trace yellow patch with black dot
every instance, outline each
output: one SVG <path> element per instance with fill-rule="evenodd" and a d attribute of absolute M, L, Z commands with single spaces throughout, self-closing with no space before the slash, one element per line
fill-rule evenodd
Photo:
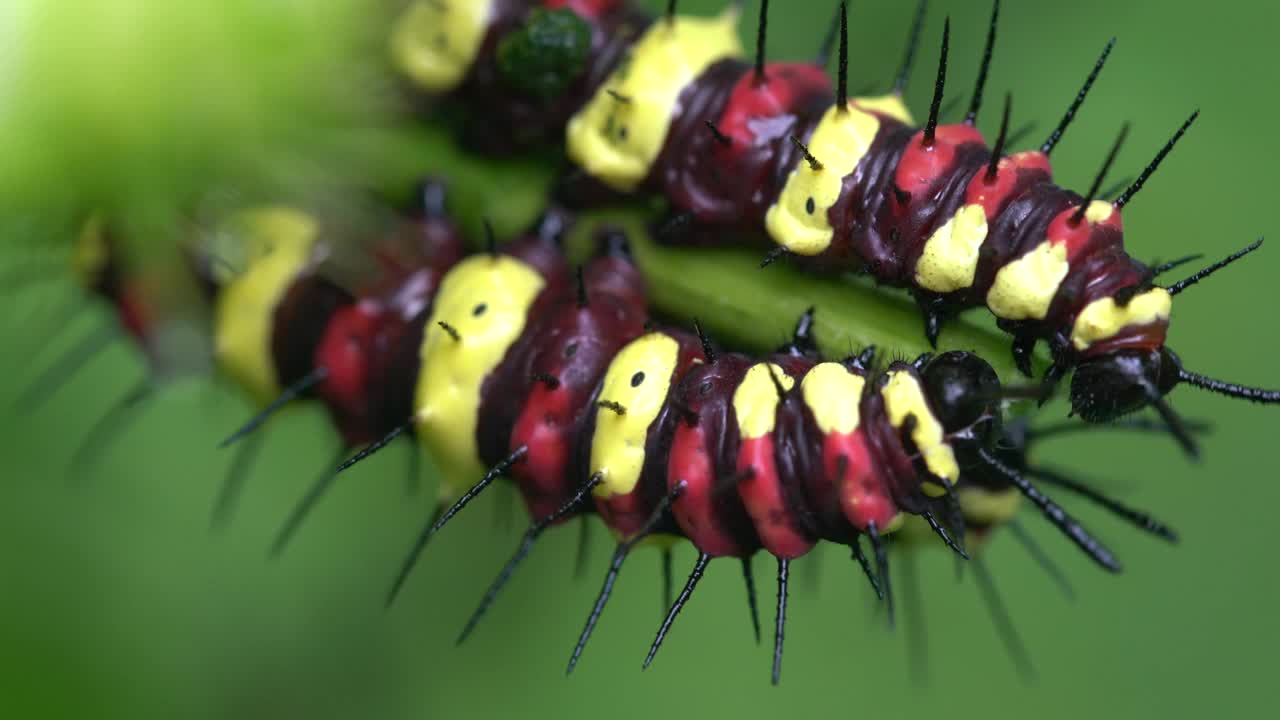
<path fill-rule="evenodd" d="M 743 54 L 737 30 L 738 13 L 731 8 L 716 18 L 679 17 L 656 20 L 633 46 L 628 55 L 582 110 L 569 121 L 566 134 L 567 152 L 574 163 L 612 188 L 622 191 L 632 191 L 646 178 L 665 142 L 673 119 L 681 111 L 678 102 L 681 92 L 690 85 L 714 62 Z"/>
<path fill-rule="evenodd" d="M 483 383 L 523 332 L 530 308 L 545 285 L 545 278 L 529 265 L 511 256 L 482 254 L 465 259 L 446 274 L 437 293 L 420 350 L 421 368 L 415 392 L 414 419 L 418 435 L 441 471 L 441 495 L 454 498 L 484 476 L 475 436 Z M 445 322 L 453 332 L 440 326 Z"/>
<path fill-rule="evenodd" d="M 840 197 L 844 178 L 852 172 L 866 155 L 879 129 L 880 123 L 877 117 L 851 103 L 845 110 L 832 106 L 822 118 L 809 139 L 808 151 L 821 164 L 816 167 L 799 156 L 778 198 L 766 213 L 766 230 L 776 244 L 797 255 L 810 256 L 820 254 L 829 248 L 834 238 L 834 232 L 827 214 Z"/>
<path fill-rule="evenodd" d="M 604 498 L 632 493 L 639 481 L 644 464 L 649 429 L 665 405 L 680 352 L 679 343 L 669 335 L 654 331 L 632 341 L 617 354 L 606 371 L 598 398 L 599 402 L 613 404 L 614 409 L 597 406 L 595 427 L 591 442 L 589 474 L 599 474 L 602 480 L 593 490 L 594 495 Z"/>

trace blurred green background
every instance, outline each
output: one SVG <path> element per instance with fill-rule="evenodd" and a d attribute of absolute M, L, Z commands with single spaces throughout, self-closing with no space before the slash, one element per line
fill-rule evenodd
<path fill-rule="evenodd" d="M 769 651 L 752 643 L 735 564 L 715 564 L 651 670 L 638 669 L 661 616 L 658 554 L 641 552 L 630 561 L 579 669 L 566 680 L 563 665 L 597 589 L 610 546 L 598 526 L 588 576 L 573 579 L 574 530 L 550 533 L 467 646 L 452 645 L 461 624 L 517 540 L 522 511 L 504 528 L 496 492 L 434 542 L 396 607 L 383 611 L 382 595 L 433 494 L 405 497 L 406 448 L 397 446 L 343 478 L 280 560 L 268 561 L 265 550 L 280 521 L 337 443 L 317 408 L 300 408 L 277 419 L 230 528 L 209 531 L 210 508 L 230 456 L 213 445 L 251 410 L 233 388 L 202 378 L 172 385 L 83 476 L 69 477 L 69 456 L 93 421 L 145 371 L 135 351 L 120 341 L 32 414 L 13 407 L 23 387 L 62 350 L 110 319 L 100 306 L 55 325 L 53 308 L 74 293 L 66 279 L 5 293 L 0 322 L 0 436 L 6 480 L 0 494 L 0 713 L 7 717 L 607 717 L 628 718 L 866 714 L 881 717 L 1238 717 L 1271 713 L 1278 574 L 1267 550 L 1278 491 L 1269 451 L 1280 412 L 1180 389 L 1173 396 L 1181 413 L 1214 423 L 1202 463 L 1190 465 L 1166 439 L 1100 432 L 1044 446 L 1042 460 L 1096 480 L 1181 530 L 1182 545 L 1168 548 L 1079 503 L 1063 499 L 1123 557 L 1126 573 L 1106 577 L 1029 513 L 1024 522 L 1072 578 L 1077 599 L 1068 602 L 1009 538 L 998 534 L 984 551 L 1038 670 L 1035 680 L 1022 680 L 1004 653 L 970 577 L 958 584 L 951 557 L 934 548 L 918 555 L 922 613 L 888 632 L 856 567 L 834 549 L 796 563 L 782 687 L 768 685 Z M 1085 188 L 1122 121 L 1135 123 L 1115 177 L 1138 171 L 1192 108 L 1204 109 L 1200 122 L 1126 213 L 1129 248 L 1140 257 L 1167 259 L 1199 251 L 1217 257 L 1274 230 L 1276 138 L 1273 40 L 1280 9 L 1263 2 L 1059 3 L 1007 0 L 988 97 L 1014 91 L 1016 121 L 1038 119 L 1032 143 L 1047 132 L 1108 37 L 1120 37 L 1112 62 L 1055 158 L 1060 182 Z M 1266 245 L 1257 256 L 1179 298 L 1170 341 L 1190 367 L 1230 379 L 1277 385 L 1276 250 Z M 127 134 L 89 161 L 34 122 L 4 123 L 3 147 L 20 149 L 31 183 L 8 162 L 1 207 L 16 215 L 53 203 L 68 186 L 111 189 L 127 208 L 146 215 L 163 191 L 214 153 L 170 164 L 128 162 L 124 149 L 181 135 L 182 116 L 152 136 Z M 953 89 L 968 92 L 985 30 L 986 2 L 935 1 L 910 102 L 923 115 L 943 16 L 952 15 Z M 851 85 L 890 78 L 912 10 L 909 2 L 854 3 Z M 774 2 L 771 57 L 808 57 L 829 23 L 831 2 Z M 258 52 L 197 60 L 242 74 L 313 29 L 270 22 L 232 43 Z M 19 114 L 14 54 L 21 23 L 5 22 L 0 45 L 0 116 Z M 134 31 L 166 48 L 178 26 L 204 39 L 193 12 L 164 12 Z M 103 97 L 147 94 L 137 75 L 124 74 Z M 771 562 L 757 558 L 765 618 L 771 618 Z M 99 126 L 85 105 L 58 131 L 73 134 Z M 7 271 L 19 267 L 18 239 L 5 236 L 0 262 Z M 370 13 L 330 27 L 373 32 L 380 15 Z M 74 47 L 75 21 L 45 32 Z M 182 66 L 194 53 L 159 53 L 154 62 Z M 216 166 L 227 178 L 246 171 L 231 156 Z M 333 112 L 332 124 L 367 122 L 361 113 Z M 278 123 L 282 133 L 311 126 L 293 116 Z M 262 109 L 262 113 L 297 112 L 308 100 Z M 981 123 L 992 135 L 998 114 L 992 101 Z M 681 546 L 676 569 L 681 578 L 694 553 Z M 720 2 L 685 0 L 689 11 L 707 12 Z M 125 44 L 143 60 L 151 56 L 146 42 Z M 337 82 L 328 72 L 314 72 L 307 82 Z M 283 141 L 305 149 L 307 133 Z M 60 98 L 73 94 L 53 76 Z"/>

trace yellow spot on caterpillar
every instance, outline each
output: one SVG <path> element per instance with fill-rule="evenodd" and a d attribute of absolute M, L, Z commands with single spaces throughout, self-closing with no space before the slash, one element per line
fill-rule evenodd
<path fill-rule="evenodd" d="M 908 417 L 915 417 L 915 422 L 911 434 L 911 438 L 930 473 L 953 484 L 959 479 L 959 468 L 952 449 L 945 439 L 943 426 L 932 413 L 918 381 L 909 371 L 891 371 L 887 382 L 881 391 L 891 425 L 900 429 Z M 926 481 L 921 485 L 925 494 L 936 497 L 946 494 L 946 488 L 936 483 Z"/>
<path fill-rule="evenodd" d="M 994 525 L 1003 523 L 1013 519 L 1021 506 L 1022 496 L 1016 488 L 994 491 L 974 486 L 965 486 L 957 489 L 957 496 L 963 516 L 968 524 L 977 525 Z"/>
<path fill-rule="evenodd" d="M 237 249 L 244 260 L 243 270 L 233 277 L 227 277 L 216 300 L 214 322 L 214 352 L 218 367 L 258 403 L 264 405 L 281 393 L 271 346 L 274 312 L 296 279 L 316 261 L 318 225 L 314 218 L 298 209 L 272 206 L 241 212 L 229 221 L 226 236 L 239 242 Z"/>
<path fill-rule="evenodd" d="M 777 406 L 779 402 L 778 391 L 773 379 L 775 376 L 783 389 L 788 391 L 794 387 L 795 380 L 776 364 L 758 363 L 749 368 L 743 379 L 735 391 L 733 398 L 733 406 L 742 439 L 755 439 L 771 433 L 775 424 Z"/>
<path fill-rule="evenodd" d="M 951 218 L 934 232 L 926 243 L 915 270 L 915 280 L 920 287 L 940 293 L 947 293 L 966 288 L 972 285 L 979 259 L 979 251 L 987 236 L 988 226 L 985 210 L 981 204 L 970 204 L 964 206 Z"/>
<path fill-rule="evenodd" d="M 1086 221 L 1092 224 L 1096 224 L 1104 222 L 1110 218 L 1114 211 L 1114 207 L 1111 203 L 1103 201 L 1096 200 L 1091 202 L 1085 214 Z"/>
<path fill-rule="evenodd" d="M 628 494 L 634 490 L 640 478 L 645 459 L 645 449 L 649 429 L 665 405 L 679 356 L 679 343 L 669 335 L 655 332 L 641 336 L 624 347 L 614 358 L 605 374 L 598 399 L 617 403 L 626 409 L 623 414 L 604 408 L 597 408 L 590 457 L 590 475 L 599 473 L 603 479 L 592 492 L 602 498 Z"/>
<path fill-rule="evenodd" d="M 804 402 L 813 414 L 819 429 L 823 434 L 848 434 L 857 430 L 860 422 L 860 402 L 865 383 L 865 378 L 851 372 L 841 364 L 833 362 L 824 362 L 813 367 L 805 375 L 801 384 Z"/>
<path fill-rule="evenodd" d="M 779 197 L 766 213 L 766 227 L 770 236 L 777 244 L 798 255 L 813 256 L 825 251 L 833 241 L 834 231 L 828 220 L 828 212 L 840 196 L 843 178 L 852 173 L 868 151 L 879 129 L 880 122 L 875 116 L 850 103 L 845 113 L 834 106 L 823 116 L 808 142 L 809 151 L 823 166 L 815 170 L 803 158 L 799 158 Z"/>
<path fill-rule="evenodd" d="M 987 305 L 992 312 L 999 317 L 1012 320 L 1043 319 L 1046 315 L 1059 286 L 1069 271 L 1066 244 L 1046 240 L 1029 253 L 1007 264 L 998 271 L 993 284 L 987 296 Z"/>
<path fill-rule="evenodd" d="M 1168 291 L 1162 288 L 1154 288 L 1134 297 L 1122 308 L 1111 296 L 1093 301 L 1079 314 L 1073 326 L 1072 343 L 1077 350 L 1085 350 L 1094 343 L 1114 337 L 1119 331 L 1128 326 L 1145 325 L 1169 319 L 1172 299 Z"/>
<path fill-rule="evenodd" d="M 493 0 L 415 0 L 400 16 L 393 26 L 390 43 L 393 64 L 422 89 L 432 93 L 449 92 L 460 84 L 477 57 L 487 31 Z"/>
<path fill-rule="evenodd" d="M 854 104 L 866 111 L 879 113 L 908 125 L 913 125 L 914 121 L 909 110 L 906 106 L 901 95 L 896 93 L 891 93 L 886 95 L 873 97 L 859 97 L 853 99 Z"/>
<path fill-rule="evenodd" d="M 567 151 L 571 159 L 594 177 L 620 191 L 633 191 L 648 174 L 666 140 L 673 117 L 679 112 L 678 97 L 714 61 L 743 54 L 737 30 L 738 12 L 731 8 L 715 19 L 676 16 L 673 21 L 656 20 L 634 45 L 629 55 L 603 84 L 586 106 L 569 121 L 566 135 Z"/>
<path fill-rule="evenodd" d="M 441 495 L 454 498 L 484 475 L 476 442 L 477 417 L 482 383 L 497 366 L 522 333 L 530 307 L 546 284 L 544 278 L 529 265 L 510 256 L 482 254 L 467 259 L 455 266 L 443 279 L 427 324 L 420 352 L 421 368 L 415 392 L 415 422 L 418 435 L 442 472 Z M 437 324 L 442 320 L 457 330 L 457 340 Z"/>

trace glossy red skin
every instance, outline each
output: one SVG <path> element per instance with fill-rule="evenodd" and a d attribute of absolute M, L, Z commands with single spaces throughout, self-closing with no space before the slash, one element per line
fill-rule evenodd
<path fill-rule="evenodd" d="M 873 454 L 864 432 L 860 429 L 850 433 L 832 433 L 825 435 L 823 446 L 824 469 L 827 477 L 835 479 L 834 488 L 845 517 L 854 528 L 866 532 L 870 527 L 885 528 L 897 516 L 898 510 L 878 469 L 878 459 Z"/>
<path fill-rule="evenodd" d="M 525 330 L 481 384 L 476 439 L 481 460 L 490 467 L 505 459 L 511 452 L 510 441 L 515 423 L 520 411 L 519 401 L 529 395 L 532 382 L 526 348 L 536 341 L 536 335 L 531 329 L 543 318 L 548 317 L 569 293 L 573 283 L 564 253 L 558 241 L 528 234 L 510 243 L 500 251 L 528 264 L 543 277 L 545 284 L 527 311 Z"/>
<path fill-rule="evenodd" d="M 700 224 L 760 226 L 791 169 L 796 152 L 788 137 L 793 133 L 803 134 L 805 118 L 830 106 L 832 98 L 830 81 L 822 68 L 802 63 L 771 63 L 766 66 L 764 82 L 758 82 L 753 65 L 734 59 L 712 64 L 681 96 L 668 140 L 652 172 L 653 182 L 678 211 L 690 212 Z M 703 124 L 709 118 L 730 141 L 726 146 Z"/>
<path fill-rule="evenodd" d="M 679 380 L 687 373 L 696 360 L 704 359 L 698 339 L 683 331 L 662 329 L 679 343 L 678 359 L 665 391 L 663 407 L 649 428 L 645 448 L 645 459 L 638 482 L 632 492 L 603 498 L 595 496 L 595 506 L 605 523 L 620 538 L 632 537 L 641 530 L 667 491 L 667 477 L 669 449 L 676 423 L 680 421 L 680 414 L 670 402 Z M 582 467 L 589 467 L 590 442 L 584 442 L 579 457 Z M 592 412 L 588 423 L 584 427 L 585 438 L 590 438 L 594 431 L 594 419 L 596 414 Z M 676 527 L 662 527 L 659 531 L 674 532 Z M 595 393 L 592 405 L 599 397 Z"/>
<path fill-rule="evenodd" d="M 732 396 L 753 360 L 740 356 L 721 356 L 715 365 L 697 365 L 681 380 L 674 402 L 689 409 L 675 427 L 668 461 L 667 490 L 684 481 L 685 493 L 672 505 L 676 523 L 699 551 L 714 556 L 747 557 L 761 546 L 776 557 L 793 558 L 806 554 L 821 538 L 847 543 L 873 526 L 884 529 L 895 519 L 901 506 L 894 495 L 900 495 L 920 509 L 931 502 L 918 491 L 922 473 L 913 463 L 894 428 L 889 425 L 876 391 L 868 389 L 861 398 L 831 398 L 832 402 L 870 402 L 868 422 L 874 424 L 881 442 L 875 443 L 862 427 L 849 434 L 822 434 L 799 389 L 788 392 L 778 408 L 774 432 L 758 438 L 742 439 L 733 416 Z M 814 362 L 808 358 L 775 356 L 768 360 L 789 363 L 798 383 Z M 739 476 L 733 492 L 727 491 L 725 480 Z"/>
<path fill-rule="evenodd" d="M 675 392 L 674 401 L 689 411 L 676 424 L 667 467 L 667 490 L 673 489 L 683 481 L 686 488 L 672 506 L 673 515 L 680 528 L 699 551 L 714 556 L 748 557 L 760 547 L 760 540 L 732 481 L 736 474 L 740 440 L 732 404 L 733 393 L 754 361 L 744 355 L 720 355 L 714 364 L 696 364 L 681 380 Z"/>
<path fill-rule="evenodd" d="M 1045 240 L 1046 225 L 1027 226 L 1021 214 L 1045 215 L 1046 209 L 1026 208 L 1031 189 L 1051 183 L 1049 158 L 1035 150 L 1000 159 L 995 183 L 981 181 L 990 152 L 980 135 L 966 124 L 939 125 L 934 142 L 925 148 L 919 132 L 881 113 L 875 113 L 882 124 L 869 153 L 842 182 L 842 195 L 828 213 L 836 234 L 828 251 L 796 260 L 816 269 L 867 272 L 884 284 L 912 289 L 922 307 L 944 317 L 984 303 L 996 270 Z M 646 185 L 661 192 L 676 210 L 689 212 L 696 222 L 670 238 L 689 243 L 724 242 L 725 228 L 761 230 L 765 213 L 800 158 L 787 140 L 788 134 L 807 139 L 833 101 L 828 83 L 817 68 L 800 65 L 770 64 L 766 82 L 755 86 L 750 65 L 737 59 L 714 63 L 681 94 L 666 142 Z M 604 0 L 544 0 L 548 6 L 573 8 L 593 23 L 593 54 L 589 72 L 552 108 L 540 108 L 504 98 L 497 88 L 492 59 L 497 36 L 520 20 L 526 6 L 516 0 L 499 1 L 500 18 L 485 45 L 469 86 L 478 127 L 490 127 L 489 148 L 503 148 L 518 135 L 541 137 L 556 129 L 593 94 L 635 36 L 619 33 L 622 28 L 643 27 L 645 20 L 619 20 L 631 12 L 624 3 Z M 1162 345 L 1168 321 L 1128 329 L 1080 354 L 1069 341 L 1075 318 L 1105 285 L 1111 295 L 1144 280 L 1143 265 L 1124 253 L 1089 251 L 1104 244 L 1092 238 L 1075 243 L 1087 249 L 1075 255 L 1052 313 L 1041 321 L 1000 323 L 1021 338 L 1047 339 L 1059 362 L 1067 367 L 1080 359 L 1124 348 L 1151 349 Z M 968 289 L 941 295 L 914 286 L 914 270 L 927 238 L 966 202 L 980 202 L 987 211 L 990 229 L 975 282 Z M 1056 212 L 1079 204 L 1081 196 L 1050 184 L 1051 192 L 1036 195 Z M 733 142 L 725 149 L 702 124 L 712 117 Z M 592 184 L 578 182 L 569 190 L 574 196 L 609 197 Z"/>
<path fill-rule="evenodd" d="M 884 423 L 884 415 L 864 417 L 857 429 L 850 433 L 823 433 L 816 422 L 813 409 L 805 403 L 803 393 L 798 386 L 789 393 L 779 409 L 775 434 L 778 493 L 786 501 L 794 525 L 810 543 L 820 538 L 848 544 L 871 527 L 885 528 L 899 510 L 892 496 L 885 464 L 898 458 L 884 456 L 867 438 L 868 423 Z M 865 404 L 867 397 L 876 393 L 868 384 L 860 398 L 823 398 L 828 402 Z"/>
<path fill-rule="evenodd" d="M 786 488 L 776 460 L 778 450 L 774 435 L 770 434 L 758 438 L 742 439 L 738 460 L 738 472 L 750 474 L 738 482 L 738 493 L 766 550 L 777 558 L 794 558 L 805 554 L 816 544 L 817 538 L 807 532 L 789 503 Z"/>
<path fill-rule="evenodd" d="M 313 366 L 326 368 L 328 375 L 314 391 L 325 404 L 344 442 L 352 447 L 374 442 L 409 417 L 404 402 L 390 401 L 388 396 L 413 385 L 423 324 L 442 278 L 462 256 L 462 240 L 453 224 L 436 218 L 407 221 L 375 254 L 383 259 L 384 275 L 355 302 L 336 310 L 314 355 Z M 418 259 L 407 263 L 387 259 L 406 255 Z"/>
<path fill-rule="evenodd" d="M 860 410 L 860 428 L 869 449 L 876 459 L 876 470 L 885 495 L 899 510 L 914 514 L 936 509 L 941 501 L 923 494 L 922 481 L 930 476 L 928 470 L 916 452 L 905 426 L 896 429 L 889 421 L 884 400 L 880 390 L 887 376 L 883 375 L 875 382 L 869 383 L 863 395 Z M 886 371 L 906 372 L 920 380 L 920 373 L 911 365 L 904 362 L 894 362 Z"/>
<path fill-rule="evenodd" d="M 943 296 L 917 288 L 913 290 L 923 306 L 948 313 L 984 304 L 997 270 L 1053 237 L 1068 240 L 1070 270 L 1044 320 L 1001 324 L 1014 333 L 1048 340 L 1057 358 L 1068 365 L 1082 358 L 1126 348 L 1152 349 L 1162 344 L 1168 321 L 1123 330 L 1117 336 L 1079 353 L 1069 341 L 1075 319 L 1088 303 L 1142 282 L 1144 266 L 1123 252 L 1122 222 L 1118 208 L 1107 221 L 1094 225 L 1087 222 L 1068 228 L 1064 225 L 1082 203 L 1081 196 L 1052 184 L 1049 160 L 1041 151 L 1021 152 L 999 160 L 994 181 L 986 175 L 990 154 L 977 132 L 966 125 L 939 125 L 934 146 L 926 148 L 918 131 L 897 150 L 896 142 L 902 142 L 902 125 L 883 118 L 879 135 L 894 141 L 876 146 L 860 165 L 893 164 L 894 184 L 887 190 L 889 209 L 873 214 L 837 202 L 830 216 L 838 235 L 831 251 L 805 262 L 827 268 L 861 267 L 886 284 L 912 288 L 915 266 L 929 236 L 964 204 L 979 202 L 987 213 L 989 228 L 972 287 Z M 858 195 L 857 169 L 845 182 L 846 193 Z"/>
<path fill-rule="evenodd" d="M 529 339 L 515 353 L 528 358 L 516 364 L 528 379 L 540 374 L 556 378 L 558 386 L 552 389 L 544 382 L 530 381 L 527 394 L 513 399 L 520 400 L 508 450 L 527 447 L 528 455 L 509 472 L 522 494 L 533 518 L 547 517 L 567 502 L 587 479 L 577 475 L 574 460 L 580 442 L 584 442 L 583 426 L 595 407 L 591 401 L 610 361 L 624 345 L 643 333 L 646 316 L 646 300 L 640 275 L 628 259 L 605 255 L 590 262 L 583 273 L 589 303 L 580 308 L 575 290 L 565 294 L 547 316 L 538 320 L 525 335 Z"/>

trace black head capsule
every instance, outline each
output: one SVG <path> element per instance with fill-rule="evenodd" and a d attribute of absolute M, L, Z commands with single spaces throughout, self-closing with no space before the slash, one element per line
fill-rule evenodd
<path fill-rule="evenodd" d="M 1002 387 L 998 376 L 990 364 L 974 353 L 960 351 L 952 351 L 935 356 L 924 365 L 921 371 L 922 385 L 936 416 L 949 434 L 975 426 L 986 418 L 998 418 Z"/>

